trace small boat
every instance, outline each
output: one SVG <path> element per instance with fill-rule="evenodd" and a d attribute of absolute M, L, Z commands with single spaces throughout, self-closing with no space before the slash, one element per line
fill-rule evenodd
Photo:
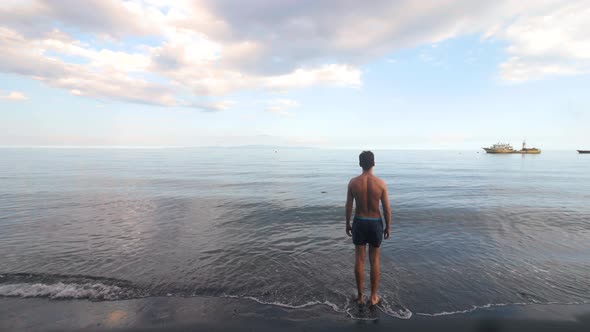
<path fill-rule="evenodd" d="M 577 150 L 578 153 L 583 154 L 590 154 L 590 150 Z"/>
<path fill-rule="evenodd" d="M 486 152 L 487 153 L 514 153 L 514 148 L 509 144 L 497 143 L 487 148 L 483 148 Z"/>
<path fill-rule="evenodd" d="M 504 144 L 498 143 L 488 148 L 483 148 L 487 153 L 494 154 L 540 154 L 542 150 L 535 148 L 526 148 L 526 142 L 522 142 L 522 150 L 516 150 L 509 144 Z"/>

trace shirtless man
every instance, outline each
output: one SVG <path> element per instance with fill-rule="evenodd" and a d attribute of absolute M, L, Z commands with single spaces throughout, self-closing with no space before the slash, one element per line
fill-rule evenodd
<path fill-rule="evenodd" d="M 371 281 L 371 292 L 370 305 L 376 305 L 379 300 L 377 293 L 379 278 L 379 265 L 380 245 L 383 238 L 388 239 L 390 234 L 391 212 L 386 185 L 384 181 L 373 175 L 374 155 L 371 151 L 363 151 L 359 156 L 359 164 L 363 170 L 362 174 L 350 180 L 348 187 L 347 198 L 345 207 L 346 213 L 346 234 L 351 237 L 355 246 L 355 273 L 358 295 L 357 299 L 359 304 L 363 304 L 364 263 L 367 243 L 369 244 L 369 254 L 371 269 L 370 273 Z M 350 223 L 352 213 L 353 199 L 356 203 L 355 215 L 352 227 Z M 384 230 L 379 204 L 381 200 L 386 225 Z"/>

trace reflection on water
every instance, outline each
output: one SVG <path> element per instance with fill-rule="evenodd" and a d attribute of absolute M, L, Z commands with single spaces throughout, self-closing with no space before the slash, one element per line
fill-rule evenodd
<path fill-rule="evenodd" d="M 87 298 L 98 300 L 150 296 L 232 296 L 252 298 L 260 302 L 297 307 L 316 303 L 327 304 L 339 311 L 352 313 L 348 299 L 354 293 L 353 246 L 344 232 L 343 207 L 347 180 L 358 172 L 357 151 L 285 149 L 276 153 L 271 149 L 159 149 L 149 150 L 3 149 L 0 164 L 0 274 L 0 295 Z M 589 159 L 570 153 L 546 152 L 537 156 L 494 156 L 466 152 L 376 151 L 376 174 L 387 181 L 394 213 L 392 238 L 383 244 L 381 291 L 383 299 L 382 311 L 407 318 L 409 311 L 429 314 L 467 310 L 477 306 L 517 303 L 577 303 L 590 300 L 590 208 L 587 204 L 590 193 Z M 45 288 L 30 288 L 39 283 Z"/>

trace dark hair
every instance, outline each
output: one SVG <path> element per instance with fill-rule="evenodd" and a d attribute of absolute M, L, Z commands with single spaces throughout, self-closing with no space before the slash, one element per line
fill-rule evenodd
<path fill-rule="evenodd" d="M 370 151 L 363 151 L 359 156 L 359 164 L 363 169 L 364 170 L 368 170 L 372 168 L 375 165 L 374 160 L 374 154 Z"/>

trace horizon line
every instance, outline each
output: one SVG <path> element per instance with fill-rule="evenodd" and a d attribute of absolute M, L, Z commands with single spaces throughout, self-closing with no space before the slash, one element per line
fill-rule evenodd
<path fill-rule="evenodd" d="M 200 149 L 212 149 L 219 148 L 223 149 L 240 148 L 261 148 L 284 149 L 315 149 L 338 150 L 421 150 L 458 151 L 475 151 L 480 152 L 481 147 L 475 149 L 465 148 L 455 149 L 451 148 L 417 147 L 410 148 L 404 147 L 389 147 L 385 148 L 381 147 L 370 148 L 364 147 L 339 147 L 317 146 L 299 146 L 254 144 L 255 145 L 229 145 L 207 146 L 200 146 L 168 145 L 164 146 L 154 145 L 0 145 L 0 149 Z M 576 151 L 581 149 L 571 148 L 558 148 L 554 149 L 544 149 L 541 151 Z"/>

